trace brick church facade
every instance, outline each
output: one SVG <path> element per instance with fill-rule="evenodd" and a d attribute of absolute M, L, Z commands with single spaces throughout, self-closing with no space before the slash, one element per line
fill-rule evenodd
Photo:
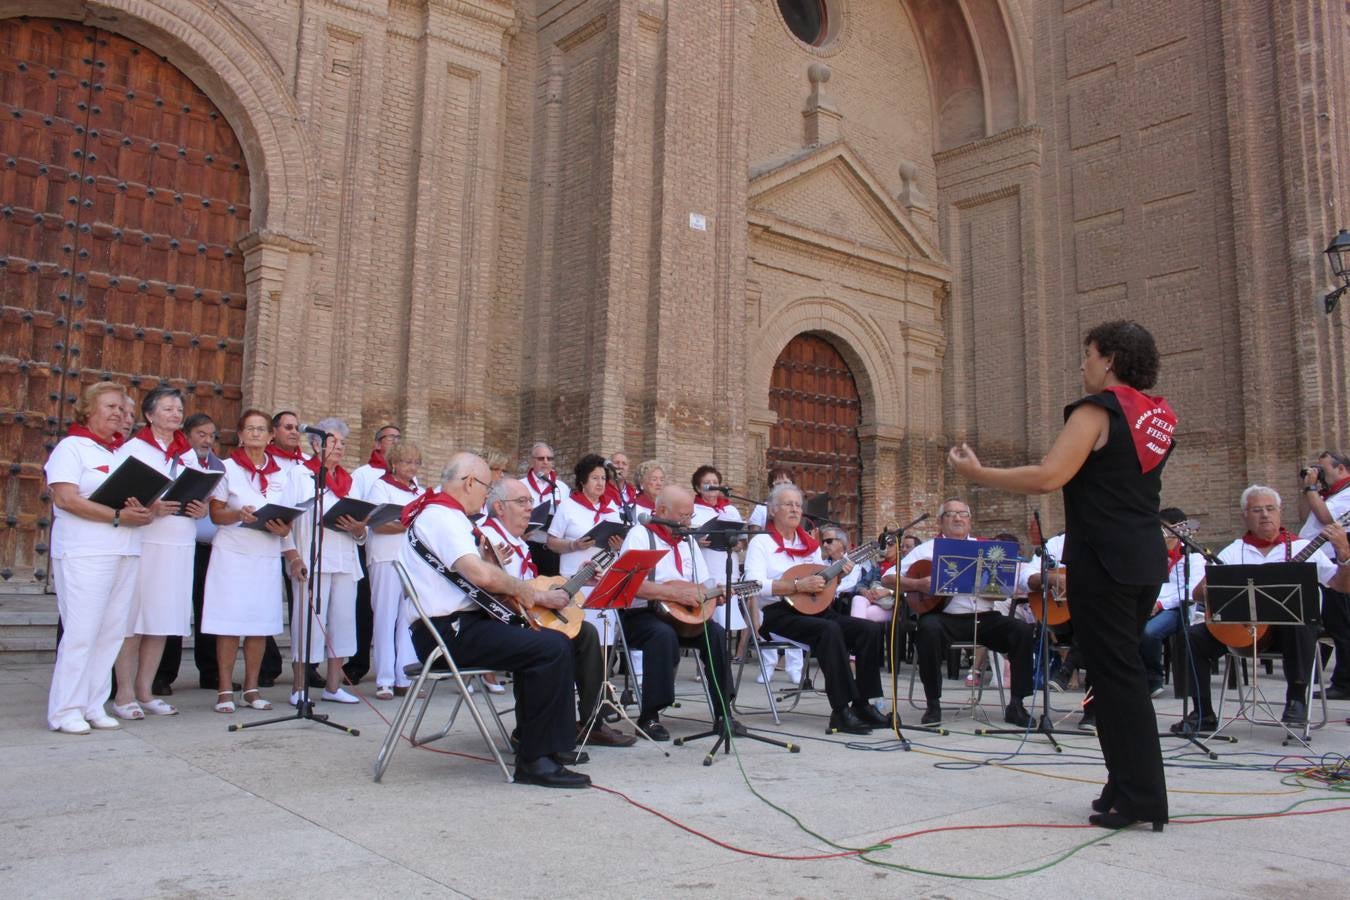
<path fill-rule="evenodd" d="M 11 584 L 43 583 L 48 517 L 40 467 L 82 384 L 109 376 L 139 388 L 166 379 L 215 416 L 228 443 L 244 406 L 346 418 L 363 455 L 378 424 L 399 421 L 436 468 L 455 447 L 492 447 L 521 454 L 535 438 L 550 440 L 565 465 L 588 449 L 670 461 L 678 481 L 711 460 L 731 484 L 762 491 L 767 463 L 787 465 L 811 492 L 830 491 L 835 515 L 868 531 L 963 491 L 942 463 L 947 445 L 963 438 L 999 464 L 1042 454 L 1077 390 L 1081 333 L 1104 318 L 1134 317 L 1156 333 L 1165 359 L 1161 388 L 1180 412 L 1179 452 L 1167 471 L 1165 499 L 1195 513 L 1213 541 L 1236 526 L 1236 495 L 1251 480 L 1275 484 L 1292 502 L 1296 469 L 1324 446 L 1350 445 L 1345 305 L 1330 317 L 1319 308 L 1330 278 L 1322 250 L 1350 213 L 1350 18 L 1343 4 L 1290 0 L 1235 3 L 1091 0 L 0 0 L 0 290 L 4 336 L 0 338 L 0 575 Z M 969 492 L 981 531 L 1024 530 L 1036 500 Z"/>

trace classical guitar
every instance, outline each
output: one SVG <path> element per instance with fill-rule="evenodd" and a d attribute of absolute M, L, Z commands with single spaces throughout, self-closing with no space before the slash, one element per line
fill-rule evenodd
<path fill-rule="evenodd" d="M 1269 642 L 1269 624 L 1217 623 L 1210 620 L 1208 608 L 1206 614 L 1206 627 L 1214 637 L 1234 650 L 1249 651 L 1255 646 L 1259 653 Z M 1287 561 L 1296 563 L 1307 562 L 1326 542 L 1326 538 L 1320 534 L 1310 540 L 1305 548 Z M 1336 524 L 1343 528 L 1350 527 L 1350 511 L 1336 519 Z"/>
<path fill-rule="evenodd" d="M 1042 621 L 1043 607 L 1045 619 L 1051 627 L 1062 625 L 1071 620 L 1066 589 L 1055 587 L 1057 581 L 1062 584 L 1067 569 L 1061 566 L 1049 570 L 1050 580 L 1050 588 L 1047 598 L 1045 590 L 1029 590 L 1027 601 L 1030 609 L 1037 621 Z"/>
<path fill-rule="evenodd" d="M 803 563 L 787 569 L 779 578 L 783 580 L 797 580 L 812 576 L 820 576 L 826 583 L 817 594 L 800 591 L 782 597 L 799 614 L 816 615 L 829 608 L 834 599 L 846 560 L 857 565 L 880 558 L 888 545 L 895 541 L 894 529 L 889 524 L 875 540 L 864 544 L 827 566 L 823 566 L 818 563 Z"/>
<path fill-rule="evenodd" d="M 904 593 L 906 602 L 916 615 L 922 615 L 934 611 L 941 611 L 951 598 L 944 595 L 935 595 L 920 591 L 909 591 Z M 905 578 L 930 579 L 932 572 L 932 560 L 916 560 L 905 573 Z"/>
<path fill-rule="evenodd" d="M 599 551 L 585 563 L 569 579 L 558 576 L 542 576 L 534 578 L 529 583 L 535 590 L 542 591 L 561 589 L 572 598 L 568 605 L 559 610 L 537 607 L 529 611 L 539 627 L 559 631 L 574 639 L 579 632 L 584 618 L 583 604 L 585 599 L 580 592 L 581 588 L 606 570 L 617 559 L 618 553 L 607 548 Z"/>
<path fill-rule="evenodd" d="M 702 632 L 704 624 L 712 615 L 716 608 L 718 599 L 725 593 L 719 584 L 713 591 L 707 593 L 703 601 L 696 607 L 685 606 L 681 604 L 664 602 L 655 602 L 650 605 L 656 615 L 671 624 L 680 637 L 695 637 Z M 760 590 L 760 583 L 755 581 L 732 582 L 732 591 L 736 596 L 747 599 L 756 596 Z"/>

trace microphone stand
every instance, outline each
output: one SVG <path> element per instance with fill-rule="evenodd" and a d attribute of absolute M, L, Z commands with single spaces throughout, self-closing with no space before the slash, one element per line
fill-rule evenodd
<path fill-rule="evenodd" d="M 680 746 L 709 737 L 717 738 L 703 759 L 704 767 L 710 767 L 719 750 L 725 755 L 730 753 L 733 738 L 730 684 L 717 685 L 721 697 L 714 696 L 715 703 L 720 699 L 723 706 L 717 719 L 723 725 L 719 730 L 716 720 L 709 730 L 689 736 L 675 739 L 672 744 Z M 704 529 L 666 526 L 674 533 L 693 541 L 694 552 L 702 552 L 697 543 L 699 537 L 718 535 L 729 537 L 754 535 L 755 530 L 748 524 L 742 529 L 709 531 Z M 757 734 L 746 727 L 744 733 L 735 736 L 786 749 L 790 753 L 799 753 L 801 748 L 795 743 L 781 741 Z M 725 555 L 724 587 L 726 603 L 740 602 L 733 588 L 733 555 L 729 548 Z M 725 654 L 726 670 L 729 676 L 734 649 L 731 628 L 724 628 L 725 644 L 721 650 Z M 710 665 L 704 677 L 715 682 L 714 667 Z M 705 622 L 704 637 L 710 656 L 715 651 L 708 640 Z M 747 607 L 745 613 L 745 628 L 753 627 Z M 730 626 L 730 610 L 725 620 Z"/>
<path fill-rule="evenodd" d="M 1170 524 L 1162 522 L 1162 527 L 1182 544 L 1185 549 L 1182 556 L 1184 582 L 1180 604 L 1181 625 L 1185 658 L 1184 663 L 1187 679 L 1183 696 L 1183 729 L 1179 736 L 1193 744 L 1207 755 L 1212 760 L 1218 760 L 1217 754 L 1198 738 L 1198 729 L 1189 725 L 1190 703 L 1193 689 L 1198 694 L 1200 673 L 1196 670 L 1190 636 L 1191 608 L 1193 604 L 1190 587 L 1190 557 L 1192 552 L 1201 554 L 1208 564 L 1222 564 L 1212 552 L 1197 543 L 1184 532 Z M 1210 740 L 1221 739 L 1235 744 L 1236 739 L 1231 737 L 1211 735 Z M 1175 733 L 1159 731 L 1159 737 L 1177 737 Z M 1197 727 L 1200 718 L 1197 714 Z"/>
<path fill-rule="evenodd" d="M 274 724 L 299 720 L 313 721 L 358 737 L 359 730 L 330 720 L 327 714 L 316 713 L 310 695 L 308 667 L 316 621 L 321 614 L 322 606 L 319 590 L 322 564 L 323 520 L 323 500 L 327 469 L 325 464 L 328 454 L 328 434 L 323 432 L 320 456 L 320 463 L 314 478 L 315 494 L 312 510 L 314 518 L 309 541 L 309 578 L 307 584 L 308 599 L 305 606 L 306 624 L 303 657 L 303 676 L 299 702 L 295 705 L 295 713 L 253 722 L 229 725 L 227 731 L 232 732 Z"/>

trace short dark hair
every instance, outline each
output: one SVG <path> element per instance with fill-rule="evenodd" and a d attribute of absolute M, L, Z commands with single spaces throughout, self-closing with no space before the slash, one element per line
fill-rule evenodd
<path fill-rule="evenodd" d="M 1350 454 L 1329 449 L 1325 449 L 1318 454 L 1318 459 L 1325 457 L 1330 458 L 1335 465 L 1350 468 Z"/>
<path fill-rule="evenodd" d="M 161 400 L 172 398 L 178 398 L 180 403 L 184 403 L 184 396 L 179 389 L 166 384 L 160 384 L 151 390 L 142 398 L 141 405 L 142 416 L 147 418 Z"/>
<path fill-rule="evenodd" d="M 207 423 L 215 425 L 214 419 L 205 413 L 199 412 L 188 417 L 184 422 L 182 428 L 185 434 L 190 432 L 200 426 Z"/>
<path fill-rule="evenodd" d="M 722 475 L 718 469 L 711 465 L 706 464 L 697 468 L 691 477 L 691 484 L 696 493 L 700 488 L 700 483 L 706 475 L 713 474 L 717 476 L 718 482 L 720 485 L 723 479 Z"/>
<path fill-rule="evenodd" d="M 594 453 L 589 453 L 582 456 L 577 462 L 574 468 L 575 489 L 580 492 L 583 485 L 591 473 L 597 468 L 604 469 L 607 461 L 601 455 Z"/>
<path fill-rule="evenodd" d="M 1116 320 L 1097 325 L 1088 332 L 1083 341 L 1083 347 L 1095 344 L 1099 355 L 1111 358 L 1111 369 L 1120 381 L 1138 390 L 1147 390 L 1156 384 L 1160 363 L 1160 357 L 1155 340 L 1150 332 L 1134 321 Z"/>
<path fill-rule="evenodd" d="M 1168 507 L 1160 510 L 1159 516 L 1162 521 L 1169 525 L 1176 525 L 1186 521 L 1188 518 L 1187 514 L 1179 507 Z"/>
<path fill-rule="evenodd" d="M 291 416 L 297 418 L 297 422 L 299 419 L 298 414 L 290 410 L 283 410 L 274 414 L 271 419 L 272 426 L 273 430 L 279 427 L 281 419 L 285 416 Z"/>

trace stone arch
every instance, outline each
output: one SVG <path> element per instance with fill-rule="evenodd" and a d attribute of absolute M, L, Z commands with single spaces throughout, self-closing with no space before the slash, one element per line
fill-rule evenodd
<path fill-rule="evenodd" d="M 1030 83 L 1024 71 L 1024 54 L 1020 52 L 1016 26 L 1004 0 L 904 0 L 904 7 L 919 38 L 933 100 L 932 104 L 936 121 L 934 149 L 940 151 L 996 134 L 1027 121 Z"/>
<path fill-rule="evenodd" d="M 299 126 L 300 112 L 284 84 L 284 75 L 269 54 L 237 17 L 219 4 L 203 0 L 101 0 L 96 5 L 76 0 L 0 0 L 0 19 L 26 15 L 74 20 L 123 35 L 163 55 L 186 75 L 218 106 L 238 137 L 251 171 L 252 230 L 284 234 L 302 240 L 313 232 L 317 179 L 307 138 Z"/>

